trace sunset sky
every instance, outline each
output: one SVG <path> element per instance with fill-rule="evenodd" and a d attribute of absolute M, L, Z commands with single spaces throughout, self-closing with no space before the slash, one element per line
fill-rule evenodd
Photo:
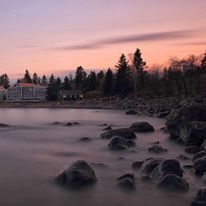
<path fill-rule="evenodd" d="M 87 69 L 106 69 L 109 67 L 113 67 L 122 53 L 128 54 L 134 52 L 136 48 L 140 48 L 148 65 L 156 63 L 164 63 L 172 56 L 184 57 L 190 54 L 202 54 L 206 49 L 206 0 L 96 0 L 0 0 L 0 74 L 5 72 L 9 74 L 11 78 L 16 78 L 21 76 L 27 67 L 31 73 L 36 72 L 40 75 L 45 74 L 49 75 L 53 73 L 60 76 L 68 73 L 80 65 Z"/>

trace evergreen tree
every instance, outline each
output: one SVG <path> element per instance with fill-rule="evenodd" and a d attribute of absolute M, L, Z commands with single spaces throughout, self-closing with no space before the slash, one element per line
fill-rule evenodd
<path fill-rule="evenodd" d="M 58 93 L 59 91 L 57 86 L 56 81 L 53 74 L 52 74 L 50 78 L 49 79 L 49 83 L 47 89 L 47 100 L 52 101 L 56 101 L 58 98 Z"/>
<path fill-rule="evenodd" d="M 105 75 L 103 71 L 101 69 L 101 71 L 97 73 L 97 89 L 101 91 L 103 90 L 103 86 Z"/>
<path fill-rule="evenodd" d="M 44 74 L 41 81 L 41 85 L 43 86 L 47 86 L 48 84 L 47 78 Z"/>
<path fill-rule="evenodd" d="M 114 80 L 114 75 L 111 69 L 109 68 L 106 73 L 104 82 L 103 87 L 103 92 L 105 96 L 112 96 L 114 93 L 114 87 L 115 83 Z"/>
<path fill-rule="evenodd" d="M 93 71 L 92 70 L 88 76 L 87 81 L 87 91 L 92 91 L 97 89 L 97 80 L 96 73 Z"/>
<path fill-rule="evenodd" d="M 32 79 L 31 79 L 28 69 L 27 71 L 26 69 L 25 74 L 23 79 L 24 83 L 32 83 Z"/>
<path fill-rule="evenodd" d="M 37 85 L 39 81 L 38 76 L 35 72 L 33 75 L 32 82 L 32 83 Z"/>
<path fill-rule="evenodd" d="M 206 70 L 206 51 L 205 53 L 201 63 L 201 66 L 203 70 Z"/>
<path fill-rule="evenodd" d="M 0 85 L 1 85 L 6 89 L 8 89 L 10 87 L 10 83 L 8 75 L 6 73 L 0 76 Z"/>
<path fill-rule="evenodd" d="M 75 76 L 75 88 L 79 90 L 85 90 L 85 86 L 87 74 L 86 73 L 84 70 L 85 69 L 81 66 L 79 66 L 76 71 Z"/>
<path fill-rule="evenodd" d="M 71 85 L 67 76 L 64 78 L 64 80 L 62 85 L 62 89 L 65 90 L 71 90 L 72 89 Z"/>
<path fill-rule="evenodd" d="M 133 83 L 133 79 L 131 70 L 128 64 L 128 62 L 125 55 L 123 54 L 122 54 L 117 65 L 116 66 L 117 70 L 116 79 L 116 93 L 123 97 L 127 96 L 129 93 L 133 92 L 134 88 Z"/>
<path fill-rule="evenodd" d="M 134 52 L 133 62 L 133 66 L 135 70 L 136 75 L 135 76 L 135 93 L 138 92 L 139 94 L 143 92 L 145 83 L 146 73 L 144 70 L 145 66 L 146 66 L 146 62 L 144 61 L 143 60 L 142 55 L 140 49 L 137 49 L 135 53 Z"/>

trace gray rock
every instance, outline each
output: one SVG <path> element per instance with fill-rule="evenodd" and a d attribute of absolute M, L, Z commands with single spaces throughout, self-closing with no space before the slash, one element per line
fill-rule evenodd
<path fill-rule="evenodd" d="M 194 121 L 192 121 L 185 126 L 180 129 L 180 138 L 185 144 L 189 146 L 194 145 L 201 146 L 201 145 L 204 141 L 206 138 L 206 122 Z"/>
<path fill-rule="evenodd" d="M 110 125 L 108 126 L 107 127 L 102 130 L 104 131 L 108 131 L 112 130 L 112 127 Z"/>
<path fill-rule="evenodd" d="M 169 151 L 165 148 L 164 148 L 158 144 L 154 144 L 152 147 L 148 148 L 148 151 L 153 153 L 157 153 L 156 154 L 168 152 Z"/>
<path fill-rule="evenodd" d="M 164 111 L 166 112 L 161 112 L 157 114 L 157 117 L 160 118 L 165 118 L 169 115 L 171 111 Z"/>
<path fill-rule="evenodd" d="M 126 115 L 137 115 L 138 113 L 136 110 L 130 109 L 126 111 Z"/>
<path fill-rule="evenodd" d="M 135 181 L 135 177 L 134 174 L 126 173 L 128 174 L 125 174 L 116 179 L 119 181 L 122 180 L 126 178 L 130 178 L 131 180 Z"/>
<path fill-rule="evenodd" d="M 162 158 L 150 158 L 146 160 L 145 160 L 141 168 L 141 172 L 147 175 L 151 175 L 151 174 L 156 167 L 158 167 L 159 164 L 163 161 L 165 160 Z"/>
<path fill-rule="evenodd" d="M 169 175 L 164 176 L 157 185 L 158 188 L 168 190 L 174 192 L 187 192 L 189 189 L 189 184 L 182 178 L 173 174 L 169 174 Z"/>
<path fill-rule="evenodd" d="M 136 185 L 134 181 L 130 178 L 125 178 L 123 179 L 118 182 L 118 186 L 122 189 L 128 191 L 135 191 L 136 189 Z"/>
<path fill-rule="evenodd" d="M 172 111 L 168 117 L 167 118 L 166 124 L 170 134 L 172 138 L 176 138 L 175 139 L 180 137 L 180 132 L 181 128 L 187 126 L 189 122 L 194 121 L 201 121 L 206 122 L 206 106 L 199 104 L 189 104 L 191 105 L 187 105 L 183 106 L 179 109 Z"/>
<path fill-rule="evenodd" d="M 201 149 L 206 150 L 206 140 L 202 143 L 201 148 Z"/>
<path fill-rule="evenodd" d="M 90 186 L 97 182 L 97 179 L 94 171 L 90 165 L 85 161 L 81 160 L 79 160 L 73 164 L 68 168 L 59 174 L 54 180 L 54 181 L 63 186 L 65 186 L 71 188 L 81 188 L 83 187 Z"/>
<path fill-rule="evenodd" d="M 108 145 L 109 149 L 114 150 L 124 150 L 128 149 L 127 142 L 127 140 L 125 138 L 117 136 L 113 136 Z"/>
<path fill-rule="evenodd" d="M 192 206 L 206 206 L 206 187 L 204 187 L 200 189 L 197 194 L 191 205 Z"/>
<path fill-rule="evenodd" d="M 154 132 L 155 130 L 153 126 L 147 122 L 137 122 L 133 123 L 130 127 L 132 129 L 136 132 L 142 132 L 140 133 L 149 132 Z"/>
<path fill-rule="evenodd" d="M 182 160 L 189 160 L 190 158 L 182 154 L 178 156 L 177 159 Z"/>
<path fill-rule="evenodd" d="M 206 172 L 206 156 L 203 157 L 198 159 L 194 161 L 194 167 L 197 174 L 201 175 L 205 174 L 203 173 Z"/>
<path fill-rule="evenodd" d="M 183 171 L 179 162 L 180 161 L 178 161 L 174 159 L 168 159 L 170 160 L 165 160 L 160 163 L 153 171 L 151 175 L 153 178 L 157 178 L 158 179 L 162 178 L 167 175 L 171 174 L 181 177 L 183 177 Z"/>
<path fill-rule="evenodd" d="M 0 128 L 3 127 L 1 128 L 5 127 L 9 127 L 10 125 L 2 123 L 0 123 Z"/>
<path fill-rule="evenodd" d="M 136 139 L 136 136 L 134 130 L 133 130 L 129 128 L 120 128 L 122 129 L 117 129 L 106 132 L 101 134 L 100 137 L 104 139 L 110 139 L 115 136 L 119 136 L 124 138 L 127 139 Z"/>
<path fill-rule="evenodd" d="M 128 141 L 127 139 L 127 146 L 130 147 L 135 147 L 136 145 L 135 141 L 129 139 Z"/>
<path fill-rule="evenodd" d="M 205 155 L 206 157 L 206 151 L 201 151 L 199 152 L 194 155 L 192 161 L 193 159 L 193 162 L 200 158 L 204 157 Z"/>
<path fill-rule="evenodd" d="M 132 168 L 135 169 L 140 169 L 142 166 L 144 162 L 145 161 L 136 161 L 132 163 Z"/>
<path fill-rule="evenodd" d="M 185 152 L 189 154 L 195 154 L 201 151 L 200 147 L 198 146 L 194 146 L 196 145 L 192 146 L 189 146 L 185 148 Z"/>
<path fill-rule="evenodd" d="M 83 137 L 78 140 L 81 142 L 91 142 L 92 140 L 88 137 Z"/>

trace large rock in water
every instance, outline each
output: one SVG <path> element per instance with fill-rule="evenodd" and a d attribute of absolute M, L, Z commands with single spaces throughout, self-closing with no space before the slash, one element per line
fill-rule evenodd
<path fill-rule="evenodd" d="M 114 138 L 113 136 L 109 144 L 108 145 L 109 149 L 114 150 L 126 150 L 128 148 L 127 144 L 127 140 L 125 138 L 116 136 Z"/>
<path fill-rule="evenodd" d="M 189 189 L 189 184 L 184 179 L 173 174 L 169 174 L 169 175 L 164 176 L 157 185 L 157 187 L 163 189 L 175 192 L 187 192 Z"/>
<path fill-rule="evenodd" d="M 198 159 L 195 161 L 194 162 L 194 167 L 197 174 L 201 175 L 205 174 L 203 173 L 206 172 L 206 156 L 202 156 L 204 157 Z"/>
<path fill-rule="evenodd" d="M 195 154 L 193 157 L 192 161 L 194 162 L 198 159 L 202 158 L 202 157 L 206 156 L 206 151 L 204 150 L 202 151 L 201 151 Z"/>
<path fill-rule="evenodd" d="M 1 128 L 5 127 L 9 127 L 9 125 L 8 124 L 0 123 L 0 128 L 3 127 Z"/>
<path fill-rule="evenodd" d="M 92 185 L 95 183 L 96 183 L 97 179 L 94 171 L 90 165 L 85 161 L 81 160 L 80 160 L 76 162 L 67 169 L 62 172 L 55 178 L 55 182 L 57 182 L 57 183 L 70 188 L 79 188 Z"/>
<path fill-rule="evenodd" d="M 136 132 L 154 132 L 155 130 L 153 126 L 147 122 L 134 122 L 136 123 L 131 123 L 133 124 L 129 127 L 132 129 Z"/>
<path fill-rule="evenodd" d="M 194 121 L 192 121 L 190 122 L 180 130 L 180 138 L 185 144 L 189 146 L 192 145 L 196 145 L 201 146 L 201 145 L 206 139 L 206 122 Z"/>
<path fill-rule="evenodd" d="M 127 139 L 136 139 L 136 136 L 134 130 L 129 128 L 120 128 L 122 129 L 117 129 L 106 132 L 101 134 L 100 137 L 104 139 L 110 139 L 115 136 L 119 136 L 124 138 Z"/>
<path fill-rule="evenodd" d="M 201 121 L 206 122 L 206 106 L 201 104 L 190 104 L 192 105 L 188 105 L 184 106 L 177 110 L 175 110 L 172 112 L 170 114 L 167 118 L 166 124 L 169 132 L 172 138 L 179 138 L 181 128 L 186 126 L 189 122 L 194 121 Z"/>
<path fill-rule="evenodd" d="M 192 206 L 206 206 L 206 187 L 202 188 L 201 188 L 198 192 L 194 200 L 191 205 Z"/>
<path fill-rule="evenodd" d="M 178 161 L 174 159 L 168 159 L 170 160 L 165 160 L 160 163 L 153 171 L 151 176 L 154 178 L 162 178 L 167 175 L 171 175 L 169 174 L 175 175 L 179 177 L 183 177 L 183 171 L 179 162 L 180 161 Z"/>
<path fill-rule="evenodd" d="M 206 140 L 202 143 L 201 148 L 201 149 L 206 150 Z"/>

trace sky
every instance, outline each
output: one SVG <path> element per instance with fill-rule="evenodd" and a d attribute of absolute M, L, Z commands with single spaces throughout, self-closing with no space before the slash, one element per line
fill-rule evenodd
<path fill-rule="evenodd" d="M 181 58 L 193 54 L 201 54 L 205 52 L 206 48 L 206 0 L 107 0 L 0 0 L 0 73 L 8 73 L 11 79 L 21 77 L 27 68 L 32 73 L 37 72 L 40 76 L 44 74 L 49 75 L 53 73 L 58 76 L 65 75 L 76 69 L 80 65 L 89 70 L 113 68 L 123 52 L 126 55 L 133 54 L 137 47 L 141 49 L 143 57 L 146 61 L 148 65 L 156 64 L 165 64 L 170 57 L 177 56 Z"/>

